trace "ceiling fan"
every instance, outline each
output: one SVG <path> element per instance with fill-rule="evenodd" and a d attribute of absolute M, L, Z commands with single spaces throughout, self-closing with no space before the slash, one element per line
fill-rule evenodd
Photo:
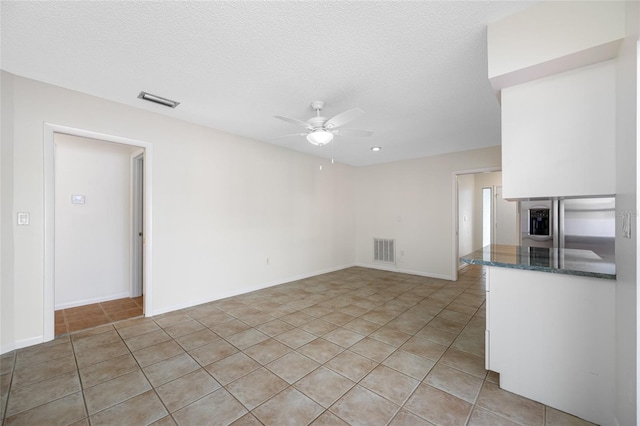
<path fill-rule="evenodd" d="M 343 112 L 329 119 L 320 116 L 320 112 L 324 107 L 324 101 L 312 101 L 311 108 L 316 111 L 316 116 L 304 121 L 293 118 L 282 116 L 276 116 L 274 117 L 290 123 L 304 127 L 307 132 L 287 135 L 280 137 L 299 136 L 306 136 L 306 139 L 311 143 L 318 146 L 322 146 L 332 141 L 334 135 L 363 136 L 371 136 L 373 132 L 357 129 L 339 129 L 337 128 L 361 116 L 365 112 L 358 108 L 351 109 Z"/>

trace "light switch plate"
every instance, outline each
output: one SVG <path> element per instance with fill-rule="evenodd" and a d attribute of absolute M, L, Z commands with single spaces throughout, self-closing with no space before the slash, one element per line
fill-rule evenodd
<path fill-rule="evenodd" d="M 25 226 L 30 224 L 30 214 L 27 212 L 18 212 L 17 215 L 17 224 L 20 226 Z"/>

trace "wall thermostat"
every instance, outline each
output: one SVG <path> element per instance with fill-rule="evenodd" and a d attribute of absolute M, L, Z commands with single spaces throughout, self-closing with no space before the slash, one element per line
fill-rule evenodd
<path fill-rule="evenodd" d="M 85 196 L 83 195 L 73 195 L 71 196 L 72 204 L 85 204 Z"/>

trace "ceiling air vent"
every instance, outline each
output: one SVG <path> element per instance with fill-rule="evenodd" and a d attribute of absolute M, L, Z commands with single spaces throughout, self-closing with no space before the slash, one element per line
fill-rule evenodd
<path fill-rule="evenodd" d="M 395 239 L 386 239 L 374 238 L 374 261 L 389 263 L 395 264 Z"/>
<path fill-rule="evenodd" d="M 172 108 L 176 107 L 181 103 L 176 101 L 165 98 L 142 91 L 141 91 L 138 98 L 165 106 Z"/>

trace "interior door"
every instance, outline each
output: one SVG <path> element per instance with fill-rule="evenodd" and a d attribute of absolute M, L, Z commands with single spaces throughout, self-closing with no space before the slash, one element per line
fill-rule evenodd
<path fill-rule="evenodd" d="M 502 194 L 502 186 L 496 186 L 495 196 L 494 233 L 494 244 L 513 245 L 519 245 L 518 240 L 519 241 L 517 233 L 518 226 L 517 207 L 517 202 L 504 200 Z"/>
<path fill-rule="evenodd" d="M 143 221 L 144 211 L 143 198 L 144 184 L 143 180 L 144 172 L 144 153 L 132 157 L 132 250 L 132 268 L 131 297 L 137 297 L 143 295 L 143 251 L 144 237 L 143 233 L 144 225 Z"/>

